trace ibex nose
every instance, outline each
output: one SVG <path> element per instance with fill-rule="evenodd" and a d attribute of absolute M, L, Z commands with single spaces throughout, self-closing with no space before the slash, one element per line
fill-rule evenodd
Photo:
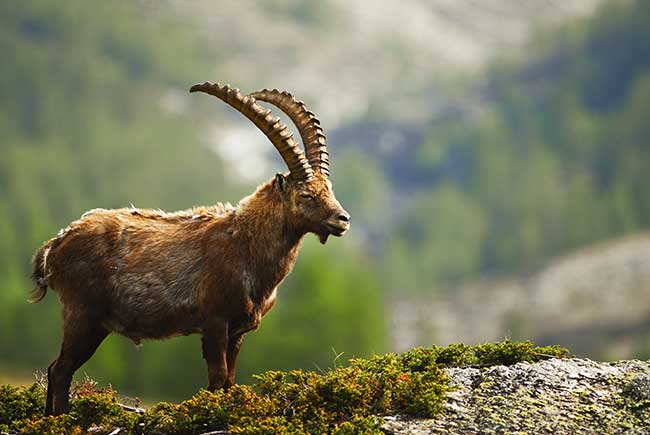
<path fill-rule="evenodd" d="M 351 216 L 346 212 L 341 212 L 337 217 L 339 221 L 346 222 L 346 223 L 350 222 Z"/>

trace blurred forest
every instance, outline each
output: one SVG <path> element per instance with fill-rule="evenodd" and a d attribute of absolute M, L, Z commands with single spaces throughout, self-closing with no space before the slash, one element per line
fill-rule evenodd
<path fill-rule="evenodd" d="M 248 336 L 240 358 L 238 380 L 247 383 L 252 373 L 274 369 L 326 369 L 336 363 L 336 355 L 363 356 L 389 350 L 390 304 L 404 296 L 445 294 L 478 277 L 523 274 L 539 268 L 551 259 L 590 244 L 650 228 L 650 123 L 650 3 L 641 0 L 606 2 L 590 16 L 542 26 L 522 48 L 493 56 L 482 67 L 464 71 L 458 66 L 429 77 L 425 74 L 409 93 L 432 105 L 410 118 L 411 103 L 375 89 L 366 108 L 348 119 L 322 118 L 333 156 L 333 180 L 337 196 L 354 217 L 351 234 L 322 246 L 309 236 L 294 270 L 281 289 L 278 302 L 258 331 Z M 51 1 L 20 1 L 0 4 L 0 47 L 5 59 L 0 64 L 0 274 L 0 371 L 20 377 L 45 368 L 57 354 L 61 331 L 59 304 L 53 292 L 39 305 L 27 304 L 31 255 L 39 245 L 88 209 L 129 206 L 172 210 L 221 201 L 235 202 L 281 168 L 271 146 L 255 136 L 264 149 L 246 148 L 236 159 L 267 159 L 263 171 L 238 178 L 214 139 L 230 135 L 229 124 L 255 130 L 221 102 L 184 95 L 192 84 L 207 80 L 229 82 L 247 92 L 263 86 L 292 88 L 292 82 L 270 83 L 263 65 L 234 74 L 227 62 L 234 48 L 254 53 L 256 40 L 233 45 L 226 28 L 194 21 L 179 3 Z M 113 383 L 120 391 L 150 398 L 171 400 L 186 397 L 207 383 L 198 335 L 159 342 L 146 342 L 141 349 L 122 337 L 110 337 L 83 370 L 101 383 Z M 315 32 L 336 36 L 338 2 L 274 1 L 275 12 Z M 338 86 L 334 75 L 329 83 L 306 82 L 315 95 Z M 327 104 L 294 92 L 317 112 Z M 279 61 L 271 66 L 277 76 L 293 66 Z M 395 48 L 385 61 L 400 62 Z"/>

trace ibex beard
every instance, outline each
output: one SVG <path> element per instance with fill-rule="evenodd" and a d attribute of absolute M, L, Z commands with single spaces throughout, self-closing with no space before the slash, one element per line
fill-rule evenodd
<path fill-rule="evenodd" d="M 350 216 L 335 198 L 329 178 L 329 159 L 324 136 L 317 118 L 289 93 L 266 89 L 243 97 L 237 89 L 208 82 L 191 87 L 191 92 L 199 91 L 216 96 L 249 118 L 271 140 L 290 170 L 264 183 L 235 207 L 223 204 L 169 213 L 131 208 L 113 210 L 97 209 L 89 211 L 42 246 L 33 257 L 34 302 L 42 301 L 49 287 L 56 290 L 63 308 L 63 338 L 59 355 L 49 367 L 46 413 L 57 415 L 69 411 L 69 389 L 74 372 L 92 356 L 102 341 L 111 333 L 118 333 L 138 343 L 143 339 L 157 339 L 196 333 L 202 334 L 202 352 L 208 368 L 208 389 L 228 388 L 234 383 L 236 361 L 245 334 L 259 326 L 261 319 L 274 304 L 278 287 L 294 266 L 303 237 L 311 231 L 325 244 L 330 235 L 343 236 L 349 228 Z M 255 100 L 268 102 L 280 108 L 296 125 L 305 148 L 304 153 L 284 126 Z"/>

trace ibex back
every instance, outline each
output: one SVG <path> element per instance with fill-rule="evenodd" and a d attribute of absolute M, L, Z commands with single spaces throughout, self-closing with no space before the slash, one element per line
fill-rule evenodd
<path fill-rule="evenodd" d="M 114 332 L 136 341 L 197 333 L 202 334 L 202 351 L 208 367 L 208 389 L 228 388 L 234 382 L 236 360 L 245 334 L 257 328 L 262 317 L 274 304 L 278 286 L 292 269 L 305 233 L 315 233 L 323 244 L 330 235 L 341 236 L 349 229 L 350 217 L 335 198 L 329 178 L 329 159 L 324 135 L 315 116 L 287 92 L 263 90 L 243 97 L 236 89 L 209 82 L 191 87 L 191 92 L 199 91 L 216 96 L 246 116 L 269 138 L 288 166 L 289 173 L 278 174 L 234 207 L 222 204 L 171 213 L 131 208 L 112 210 L 96 209 L 86 213 L 38 249 L 33 260 L 33 278 L 37 285 L 33 292 L 33 300 L 38 303 L 45 295 L 48 287 L 56 290 L 63 307 L 63 339 L 59 356 L 48 368 L 47 414 L 59 414 L 69 411 L 69 389 L 73 373 L 91 357 L 107 335 Z M 271 103 L 286 113 L 295 124 L 303 141 L 304 153 L 284 126 L 255 100 Z"/>

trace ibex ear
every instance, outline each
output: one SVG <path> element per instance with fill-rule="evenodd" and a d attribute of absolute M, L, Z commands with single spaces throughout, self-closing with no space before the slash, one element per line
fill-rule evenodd
<path fill-rule="evenodd" d="M 280 191 L 284 192 L 286 189 L 286 180 L 283 174 L 279 173 L 277 173 L 275 177 L 275 181 Z"/>

